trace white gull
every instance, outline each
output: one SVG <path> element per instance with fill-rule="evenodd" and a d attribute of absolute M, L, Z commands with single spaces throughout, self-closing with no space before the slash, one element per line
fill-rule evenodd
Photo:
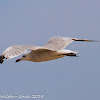
<path fill-rule="evenodd" d="M 37 62 L 47 61 L 60 58 L 67 56 L 76 56 L 77 58 L 76 52 L 69 50 L 64 49 L 68 44 L 74 41 L 93 41 L 95 40 L 81 39 L 66 37 L 55 36 L 53 37 L 43 46 L 27 45 L 16 45 L 9 47 L 1 54 L 0 59 L 0 61 L 1 65 L 6 58 L 7 60 L 18 56 L 24 53 L 24 54 L 21 58 L 16 60 L 16 62 L 18 62 L 24 60 L 30 61 Z M 28 50 L 32 50 L 30 52 L 26 51 Z"/>

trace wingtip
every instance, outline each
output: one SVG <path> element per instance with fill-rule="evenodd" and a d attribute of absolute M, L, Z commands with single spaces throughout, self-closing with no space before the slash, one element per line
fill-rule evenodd
<path fill-rule="evenodd" d="M 1 65 L 3 62 L 0 62 Z"/>
<path fill-rule="evenodd" d="M 77 39 L 73 38 L 72 40 L 77 41 L 81 41 L 92 42 L 100 42 L 99 40 L 94 40 L 82 39 Z"/>
<path fill-rule="evenodd" d="M 0 63 L 2 64 L 4 62 L 4 58 L 5 58 L 2 54 L 0 57 Z"/>
<path fill-rule="evenodd" d="M 93 40 L 93 42 L 100 42 L 100 40 Z"/>

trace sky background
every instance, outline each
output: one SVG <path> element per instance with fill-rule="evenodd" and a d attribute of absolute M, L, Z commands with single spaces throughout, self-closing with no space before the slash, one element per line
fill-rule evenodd
<path fill-rule="evenodd" d="M 90 43 L 84 42 L 74 42 L 65 49 L 69 49 L 75 51 L 79 51 L 78 56 L 80 57 L 66 57 L 46 62 L 38 62 L 40 63 L 24 61 L 18 63 L 14 63 L 16 59 L 20 58 L 20 57 L 12 59 L 3 63 L 0 67 L 0 95 L 6 94 L 9 95 L 22 95 L 43 94 L 44 96 L 43 100 L 100 100 L 100 42 L 93 43 L 95 42 Z M 60 36 L 80 38 L 87 39 L 100 40 L 100 0 L 0 0 L 0 54 L 8 47 L 12 45 L 17 45 L 30 44 L 42 46 L 48 41 L 50 37 L 55 36 Z M 23 100 L 25 99 L 20 99 Z M 39 100 L 41 99 L 36 99 Z"/>

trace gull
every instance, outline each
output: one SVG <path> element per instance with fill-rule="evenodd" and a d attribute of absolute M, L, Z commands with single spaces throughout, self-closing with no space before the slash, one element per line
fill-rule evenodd
<path fill-rule="evenodd" d="M 16 62 L 22 61 L 23 60 L 37 62 L 47 61 L 60 58 L 67 56 L 75 57 L 79 57 L 75 54 L 77 54 L 77 52 L 69 50 L 63 49 L 69 44 L 74 41 L 89 41 L 93 42 L 94 41 L 95 43 L 95 40 L 81 39 L 76 38 L 64 37 L 59 36 L 55 36 L 51 38 L 50 39 L 44 46 L 27 45 L 14 45 L 10 47 L 9 47 L 5 50 L 3 52 L 0 57 L 0 63 L 2 64 L 5 59 L 7 60 L 18 56 L 22 54 L 24 54 L 21 58 L 16 60 Z M 28 51 L 29 50 L 31 51 Z"/>

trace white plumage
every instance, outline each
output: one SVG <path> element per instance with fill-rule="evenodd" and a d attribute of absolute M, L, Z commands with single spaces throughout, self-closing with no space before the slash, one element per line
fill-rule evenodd
<path fill-rule="evenodd" d="M 64 57 L 65 56 L 76 56 L 76 53 L 78 53 L 70 50 L 63 49 L 68 45 L 68 44 L 74 41 L 92 41 L 94 40 L 81 39 L 66 37 L 54 36 L 56 37 L 53 37 L 43 46 L 27 45 L 15 45 L 8 48 L 1 54 L 0 59 L 0 63 L 3 63 L 4 59 L 10 59 L 18 56 L 24 53 L 27 53 L 25 54 L 21 57 L 22 58 L 16 60 L 16 62 L 23 60 L 31 61 L 36 62 L 47 61 L 55 59 Z M 30 52 L 26 51 L 28 50 L 32 50 Z"/>

